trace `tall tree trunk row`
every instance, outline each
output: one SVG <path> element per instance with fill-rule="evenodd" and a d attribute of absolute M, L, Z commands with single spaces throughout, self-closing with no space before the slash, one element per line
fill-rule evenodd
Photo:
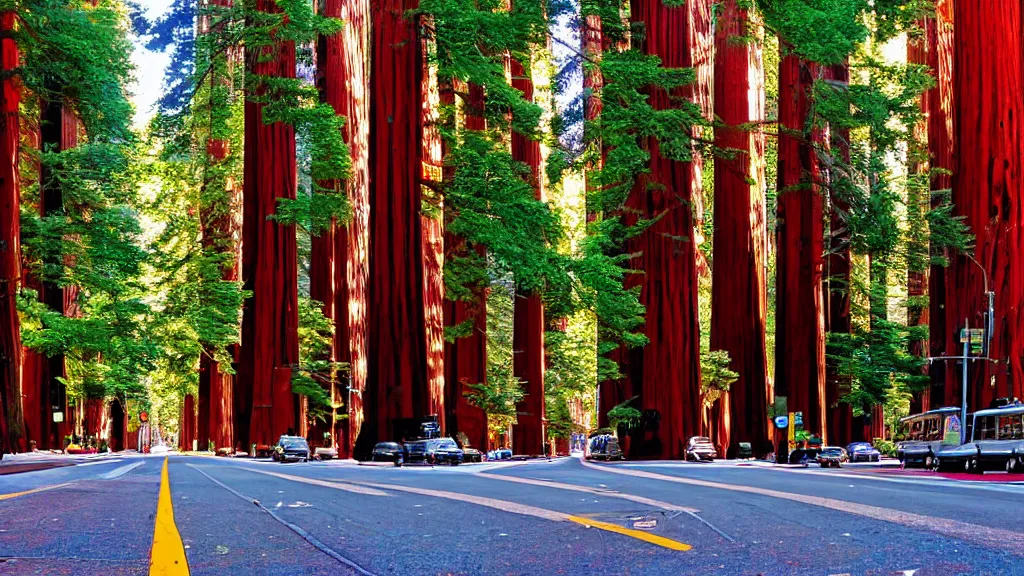
<path fill-rule="evenodd" d="M 762 79 L 761 47 L 758 43 L 738 40 L 748 36 L 750 24 L 746 10 L 739 8 L 735 0 L 729 0 L 717 20 L 714 86 L 715 114 L 724 125 L 716 129 L 716 145 L 735 154 L 730 158 L 716 158 L 714 168 L 715 210 L 714 242 L 715 262 L 713 270 L 711 349 L 727 351 L 739 378 L 712 408 L 716 443 L 724 453 L 736 442 L 751 442 L 753 446 L 761 446 L 768 440 L 769 426 L 766 413 L 769 397 L 765 335 L 767 305 L 765 275 L 767 244 L 763 187 L 764 177 L 764 135 L 741 126 L 764 120 L 764 88 Z"/>

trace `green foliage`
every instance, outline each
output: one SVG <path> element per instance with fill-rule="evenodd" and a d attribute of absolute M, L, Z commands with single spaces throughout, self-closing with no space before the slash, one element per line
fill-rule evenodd
<path fill-rule="evenodd" d="M 628 430 L 637 427 L 640 423 L 642 416 L 641 410 L 629 405 L 639 398 L 639 396 L 634 396 L 626 401 L 615 406 L 609 410 L 607 415 L 610 427 L 615 430 L 623 427 Z"/>
<path fill-rule="evenodd" d="M 711 406 L 723 393 L 728 391 L 730 387 L 739 377 L 738 373 L 730 369 L 731 359 L 727 351 L 719 350 L 712 351 L 702 351 L 700 359 L 701 363 L 701 392 L 702 400 L 705 406 Z"/>
<path fill-rule="evenodd" d="M 488 300 L 487 311 L 487 373 L 485 382 L 465 384 L 470 388 L 463 393 L 471 404 L 483 410 L 487 414 L 489 430 L 498 433 L 504 433 L 516 420 L 516 406 L 525 396 L 520 380 L 514 376 L 512 352 L 513 332 L 513 292 L 507 284 L 502 282 L 495 282 Z"/>
<path fill-rule="evenodd" d="M 299 344 L 299 365 L 293 366 L 292 381 L 292 391 L 306 397 L 308 418 L 324 421 L 331 417 L 332 409 L 337 409 L 343 406 L 334 404 L 331 395 L 331 387 L 337 386 L 343 372 L 348 370 L 348 364 L 331 361 L 332 342 L 334 335 L 334 327 L 332 321 L 324 316 L 321 303 L 305 297 L 300 297 L 298 310 L 299 322 L 298 336 Z"/>

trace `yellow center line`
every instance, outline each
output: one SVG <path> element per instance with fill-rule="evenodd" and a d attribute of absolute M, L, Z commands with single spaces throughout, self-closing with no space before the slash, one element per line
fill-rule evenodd
<path fill-rule="evenodd" d="M 165 456 L 161 474 L 161 479 L 150 559 L 150 576 L 186 576 L 190 574 L 182 540 L 175 524 L 168 472 L 168 460 Z"/>
<path fill-rule="evenodd" d="M 478 477 L 551 488 L 553 489 L 588 493 L 598 496 L 615 498 L 634 502 L 669 511 L 696 513 L 701 511 L 697 509 L 632 494 L 605 489 L 600 489 L 579 485 L 520 477 L 508 476 L 481 472 L 476 474 Z"/>
<path fill-rule="evenodd" d="M 0 494 L 0 501 L 6 500 L 22 496 L 56 489 L 68 486 L 72 484 L 71 482 L 45 486 L 37 488 L 19 492 L 4 494 Z"/>
<path fill-rule="evenodd" d="M 592 519 L 570 515 L 567 520 L 588 527 L 592 527 L 611 532 L 621 534 L 669 549 L 679 551 L 688 551 L 692 549 L 690 545 L 644 531 L 631 529 L 615 524 L 598 521 Z"/>

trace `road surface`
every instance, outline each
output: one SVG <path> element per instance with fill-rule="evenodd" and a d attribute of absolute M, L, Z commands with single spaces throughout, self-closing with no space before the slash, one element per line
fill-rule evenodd
<path fill-rule="evenodd" d="M 978 484 L 842 470 L 764 468 L 726 463 L 586 463 L 577 459 L 437 467 L 360 466 L 350 462 L 292 464 L 173 455 L 165 457 L 117 456 L 70 467 L 0 476 L 0 574 L 120 575 L 125 574 L 259 575 L 338 574 L 439 575 L 814 574 L 931 575 L 1024 573 L 1024 486 Z"/>

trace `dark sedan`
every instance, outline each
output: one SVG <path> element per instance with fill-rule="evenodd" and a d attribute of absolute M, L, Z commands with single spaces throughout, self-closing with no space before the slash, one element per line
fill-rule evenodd
<path fill-rule="evenodd" d="M 443 438 L 426 441 L 426 448 L 425 461 L 431 464 L 445 464 L 456 465 L 461 464 L 464 460 L 464 453 L 451 438 Z"/>
<path fill-rule="evenodd" d="M 843 448 L 837 447 L 826 447 L 816 456 L 816 460 L 820 467 L 841 467 L 843 463 L 847 461 L 848 457 L 846 452 Z"/>
<path fill-rule="evenodd" d="M 402 446 L 394 442 L 380 442 L 375 445 L 370 459 L 375 462 L 391 462 L 398 466 L 402 466 L 404 459 L 404 451 Z"/>
<path fill-rule="evenodd" d="M 855 442 L 848 445 L 846 449 L 849 457 L 849 462 L 879 462 L 882 454 L 868 442 Z"/>
<path fill-rule="evenodd" d="M 280 462 L 306 462 L 310 457 L 310 448 L 305 438 L 294 436 L 281 436 L 278 444 L 272 452 L 272 460 Z"/>

